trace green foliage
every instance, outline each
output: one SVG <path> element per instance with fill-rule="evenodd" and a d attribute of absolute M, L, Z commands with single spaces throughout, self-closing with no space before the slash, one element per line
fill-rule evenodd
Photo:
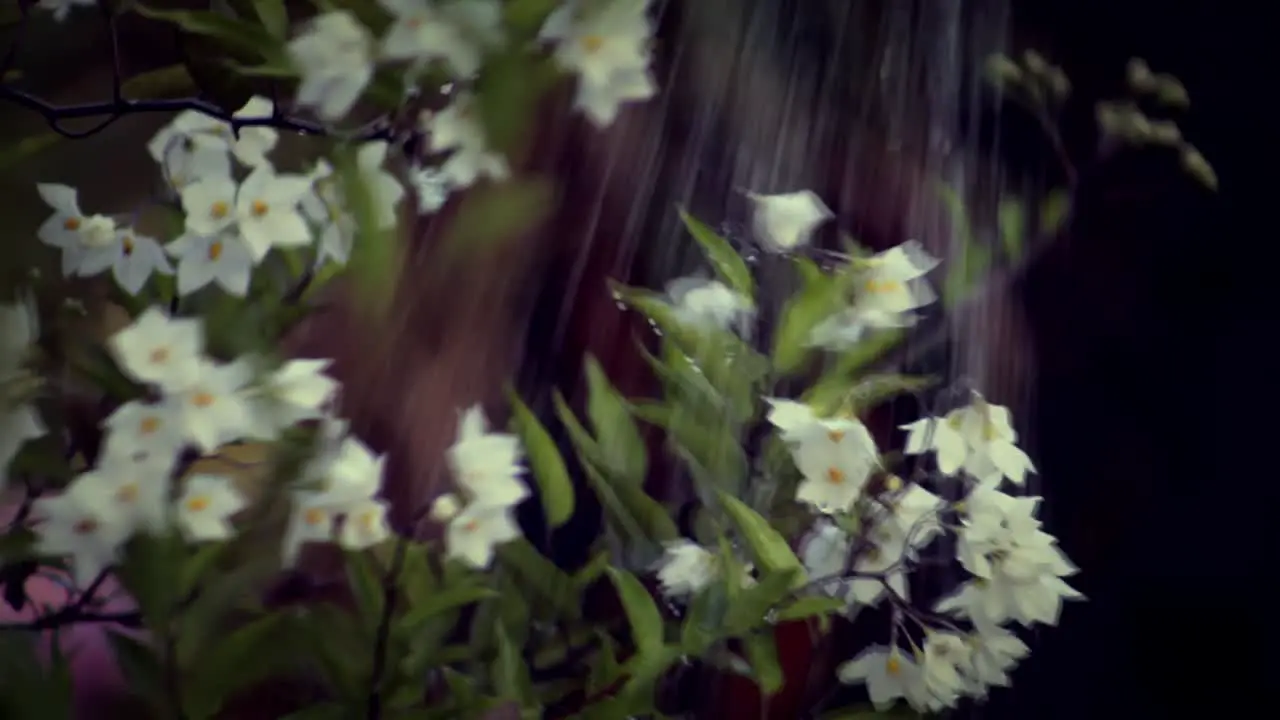
<path fill-rule="evenodd" d="M 563 460 L 551 437 L 536 417 L 513 392 L 508 394 L 512 407 L 512 428 L 521 439 L 529 460 L 530 471 L 538 485 L 540 497 L 548 523 L 553 527 L 560 527 L 572 517 L 574 508 L 574 492 Z"/>

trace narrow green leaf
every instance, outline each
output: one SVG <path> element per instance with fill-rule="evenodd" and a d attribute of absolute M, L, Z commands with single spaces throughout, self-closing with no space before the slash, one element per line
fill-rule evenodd
<path fill-rule="evenodd" d="M 598 361 L 592 356 L 587 356 L 585 366 L 588 388 L 588 416 L 592 424 L 597 445 L 600 449 L 603 461 L 607 463 L 607 469 L 632 482 L 643 483 L 647 468 L 647 450 L 626 402 L 609 381 Z"/>
<path fill-rule="evenodd" d="M 784 686 L 784 675 L 778 657 L 776 639 L 771 628 L 751 634 L 743 640 L 743 648 L 754 676 L 762 692 L 766 697 L 776 694 Z"/>
<path fill-rule="evenodd" d="M 633 641 L 641 654 L 657 652 L 662 650 L 664 643 L 664 626 L 660 611 L 649 593 L 636 577 L 627 571 L 609 567 L 608 572 L 615 586 L 629 622 Z"/>
<path fill-rule="evenodd" d="M 353 280 L 361 302 L 361 309 L 375 320 L 383 318 L 391 307 L 400 275 L 400 247 L 395 233 L 380 226 L 372 189 L 358 166 L 355 149 L 341 146 L 331 154 L 342 195 L 349 207 L 356 226 L 356 237 L 344 273 Z"/>
<path fill-rule="evenodd" d="M 804 286 L 783 305 L 771 357 L 774 368 L 778 373 L 789 374 L 801 369 L 813 349 L 809 343 L 814 328 L 844 306 L 844 296 L 842 287 L 834 278 L 821 272 L 809 259 L 797 258 L 796 262 L 805 281 Z"/>
<path fill-rule="evenodd" d="M 785 538 L 772 527 L 766 520 L 740 500 L 725 493 L 720 493 L 719 497 L 726 512 L 749 547 L 758 566 L 767 572 L 774 573 L 797 571 L 792 587 L 802 586 L 805 581 L 802 564 L 791 549 Z"/>
<path fill-rule="evenodd" d="M 257 56 L 262 55 L 265 50 L 278 44 L 274 38 L 261 26 L 219 13 L 210 11 L 161 10 L 148 7 L 140 3 L 136 3 L 132 6 L 140 14 L 148 18 L 170 22 L 187 32 L 213 38 L 230 48 Z"/>
<path fill-rule="evenodd" d="M 681 631 L 681 649 L 691 656 L 701 656 L 718 640 L 723 636 L 723 622 L 728 606 L 728 598 L 724 581 L 711 584 L 693 597 L 683 620 Z"/>
<path fill-rule="evenodd" d="M 117 664 L 125 678 L 128 686 L 132 692 L 146 699 L 154 706 L 158 706 L 164 695 L 163 667 L 160 658 L 149 644 L 126 632 L 108 629 L 107 637 Z"/>
<path fill-rule="evenodd" d="M 595 655 L 587 678 L 586 687 L 587 694 L 596 694 L 611 686 L 619 680 L 622 674 L 622 668 L 617 658 L 616 650 L 613 639 L 604 631 L 597 630 L 598 651 Z"/>
<path fill-rule="evenodd" d="M 347 578 L 353 592 L 360 616 L 370 630 L 380 621 L 385 600 L 380 570 L 369 553 L 361 551 L 347 552 L 345 565 Z"/>
<path fill-rule="evenodd" d="M 742 256 L 736 251 L 728 241 L 702 222 L 688 213 L 683 209 L 679 209 L 679 216 L 689 232 L 702 248 L 708 260 L 716 270 L 722 281 L 732 289 L 748 298 L 754 298 L 754 283 L 750 270 Z"/>
<path fill-rule="evenodd" d="M 284 0 L 253 0 L 254 8 L 265 29 L 274 37 L 278 39 L 287 38 L 289 26 L 288 15 Z"/>
<path fill-rule="evenodd" d="M 525 587 L 550 605 L 563 617 L 574 619 L 582 616 L 578 590 L 572 577 L 547 558 L 526 540 L 519 539 L 501 546 L 498 550 L 498 556 L 505 566 Z"/>
<path fill-rule="evenodd" d="M 666 430 L 677 445 L 708 473 L 710 480 L 716 488 L 736 492 L 746 483 L 749 468 L 747 459 L 739 440 L 724 421 L 712 422 L 691 413 L 680 413 L 674 408 L 659 404 L 633 404 L 632 412 L 636 417 Z"/>
<path fill-rule="evenodd" d="M 765 624 L 769 611 L 787 597 L 791 589 L 803 585 L 805 581 L 804 572 L 794 568 L 783 571 L 766 573 L 760 581 L 748 588 L 741 590 L 731 602 L 725 622 L 727 633 L 734 635 L 743 635 Z"/>
<path fill-rule="evenodd" d="M 848 604 L 843 598 L 838 598 L 822 596 L 805 596 L 785 605 L 777 610 L 775 616 L 775 621 L 779 623 L 810 619 L 818 617 L 824 630 L 829 626 L 829 616 L 844 611 Z"/>
<path fill-rule="evenodd" d="M 192 671 L 192 680 L 185 685 L 187 709 L 196 717 L 215 718 L 227 700 L 272 676 L 283 661 L 293 657 L 284 634 L 286 627 L 283 615 L 270 614 L 258 618 L 240 627 L 210 646 L 206 654 L 199 657 Z"/>
<path fill-rule="evenodd" d="M 1005 254 L 1012 260 L 1016 262 L 1022 255 L 1026 238 L 1027 224 L 1026 209 L 1022 199 L 1015 197 L 1001 199 L 998 209 L 998 225 L 1001 240 Z"/>
<path fill-rule="evenodd" d="M 62 140 L 63 136 L 53 132 L 49 132 L 24 138 L 12 144 L 6 146 L 0 150 L 0 170 L 4 170 L 25 160 L 56 144 Z"/>
<path fill-rule="evenodd" d="M 130 98 L 153 99 L 177 97 L 189 94 L 196 89 L 196 85 L 187 68 L 184 64 L 179 63 L 132 76 L 123 82 L 121 89 L 123 95 Z"/>
<path fill-rule="evenodd" d="M 572 517 L 575 503 L 574 490 L 562 457 L 549 433 L 532 412 L 512 391 L 509 396 L 512 407 L 512 424 L 514 432 L 521 438 L 529 460 L 530 469 L 539 488 L 540 496 L 548 524 L 553 528 L 561 526 Z"/>
<path fill-rule="evenodd" d="M 438 589 L 431 595 L 416 602 L 401 620 L 402 626 L 411 631 L 417 630 L 428 621 L 449 611 L 460 609 L 468 605 L 498 596 L 495 591 L 480 585 L 454 585 Z"/>
<path fill-rule="evenodd" d="M 1046 238 L 1051 238 L 1057 235 L 1063 228 L 1069 217 L 1071 209 L 1071 193 L 1064 189 L 1055 189 L 1047 194 L 1040 204 L 1038 225 L 1040 235 Z"/>
<path fill-rule="evenodd" d="M 502 623 L 496 625 L 496 638 L 498 651 L 492 672 L 495 688 L 500 698 L 524 703 L 529 697 L 529 682 L 527 669 L 518 649 L 511 641 Z"/>
<path fill-rule="evenodd" d="M 225 546 L 220 543 L 210 543 L 199 547 L 187 557 L 179 577 L 178 597 L 184 598 L 194 591 L 220 558 Z"/>

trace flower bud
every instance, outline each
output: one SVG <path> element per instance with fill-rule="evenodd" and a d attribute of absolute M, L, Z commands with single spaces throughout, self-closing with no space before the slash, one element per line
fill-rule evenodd
<path fill-rule="evenodd" d="M 1049 66 L 1043 56 L 1032 50 L 1026 50 L 1023 55 L 1023 65 L 1032 75 L 1043 76 L 1048 72 Z"/>
<path fill-rule="evenodd" d="M 1211 190 L 1216 190 L 1218 186 L 1218 180 L 1216 174 L 1204 156 L 1194 147 L 1187 145 L 1183 150 L 1181 157 L 1181 162 L 1185 170 L 1198 180 L 1207 188 Z"/>
<path fill-rule="evenodd" d="M 460 505 L 456 496 L 450 493 L 447 493 L 438 497 L 433 503 L 430 510 L 429 516 L 433 521 L 441 523 L 449 521 L 459 513 L 460 509 Z"/>
<path fill-rule="evenodd" d="M 1149 92 L 1155 89 L 1156 80 L 1147 63 L 1138 57 L 1129 61 L 1126 76 L 1130 89 L 1136 92 Z"/>

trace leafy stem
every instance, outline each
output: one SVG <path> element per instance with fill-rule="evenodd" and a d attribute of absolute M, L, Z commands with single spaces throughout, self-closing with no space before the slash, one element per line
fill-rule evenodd
<path fill-rule="evenodd" d="M 407 536 L 401 534 L 397 539 L 393 555 L 382 583 L 383 602 L 381 616 L 375 634 L 375 643 L 365 717 L 369 720 L 380 720 L 383 714 L 381 687 L 386 668 L 391 629 L 396 607 L 398 579 L 404 564 L 408 542 Z"/>

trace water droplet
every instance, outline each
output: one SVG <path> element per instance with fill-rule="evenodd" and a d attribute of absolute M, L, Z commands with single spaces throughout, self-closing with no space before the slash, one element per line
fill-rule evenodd
<path fill-rule="evenodd" d="M 619 301 L 617 302 L 616 303 L 616 307 L 620 310 L 627 310 L 627 305 L 623 302 Z"/>

